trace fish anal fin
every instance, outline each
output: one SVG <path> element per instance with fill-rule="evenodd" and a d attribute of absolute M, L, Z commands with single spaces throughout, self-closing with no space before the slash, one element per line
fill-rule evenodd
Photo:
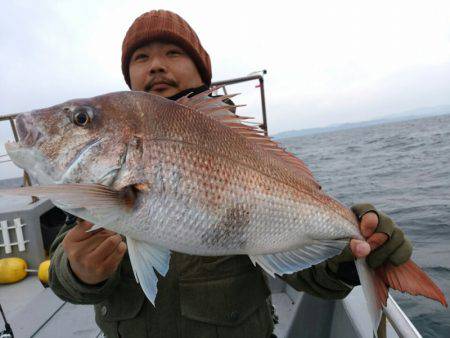
<path fill-rule="evenodd" d="M 308 268 L 323 261 L 328 258 L 338 255 L 349 242 L 346 240 L 320 241 L 316 240 L 305 246 L 288 251 L 262 255 L 248 255 L 253 263 L 258 263 L 270 276 L 289 274 Z"/>
<path fill-rule="evenodd" d="M 394 289 L 402 292 L 406 292 L 412 295 L 421 295 L 439 302 L 446 307 L 448 306 L 445 296 L 438 286 L 432 281 L 426 273 L 411 260 L 409 260 L 405 263 L 396 267 L 390 263 L 385 264 L 376 269 L 376 275 L 380 277 L 386 285 Z"/>

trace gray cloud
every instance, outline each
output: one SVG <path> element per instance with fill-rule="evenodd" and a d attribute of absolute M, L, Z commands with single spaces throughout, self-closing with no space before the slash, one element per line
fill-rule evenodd
<path fill-rule="evenodd" d="M 448 93 L 450 92 L 450 62 L 446 64 L 412 67 L 384 78 L 369 86 L 339 95 L 302 99 L 300 92 L 297 99 L 287 100 L 283 97 L 280 101 L 272 101 L 269 106 L 271 131 L 275 132 L 286 130 L 286 120 L 290 123 L 291 129 L 299 129 L 324 126 L 337 123 L 362 121 L 398 113 L 417 108 L 450 104 Z"/>
<path fill-rule="evenodd" d="M 266 94 L 269 117 L 269 127 L 272 132 L 363 120 L 425 106 L 449 104 L 450 66 L 448 62 L 450 21 L 446 2 L 437 2 L 433 8 L 420 2 L 408 1 L 396 3 L 380 0 L 376 6 L 354 1 L 347 6 L 331 1 L 327 4 L 311 3 L 293 3 L 287 7 L 264 3 L 257 7 L 250 3 L 230 0 L 225 8 L 221 9 L 189 3 L 168 1 L 140 2 L 105 1 L 39 1 L 4 2 L 0 14 L 0 75 L 0 115 L 50 106 L 77 97 L 90 97 L 108 92 L 128 89 L 123 80 L 120 68 L 120 54 L 122 39 L 131 22 L 140 14 L 153 8 L 166 8 L 182 14 L 197 32 L 212 59 L 215 80 L 241 76 L 267 67 Z M 257 90 L 252 85 L 235 87 L 244 94 L 236 102 L 250 105 L 242 111 L 246 115 L 256 115 L 260 108 Z M 11 137 L 4 122 L 0 127 L 0 143 Z"/>

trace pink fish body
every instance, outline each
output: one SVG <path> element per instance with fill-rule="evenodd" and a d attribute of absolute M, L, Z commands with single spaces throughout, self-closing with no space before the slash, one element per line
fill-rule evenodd
<path fill-rule="evenodd" d="M 168 270 L 170 251 L 206 256 L 246 254 L 271 275 L 293 273 L 339 254 L 352 238 L 362 239 L 356 217 L 351 211 L 324 193 L 305 164 L 229 111 L 220 99 L 210 97 L 205 93 L 175 102 L 142 92 L 118 92 L 89 99 L 75 100 L 57 106 L 20 115 L 16 120 L 22 142 L 7 144 L 7 150 L 12 160 L 30 174 L 38 184 L 47 186 L 24 189 L 22 193 L 49 196 L 56 205 L 99 226 L 113 230 L 126 236 L 133 269 L 148 298 L 153 302 L 157 292 L 155 269 L 164 276 Z M 386 285 L 428 296 L 446 302 L 442 294 L 428 278 L 422 288 L 389 283 L 387 276 L 395 275 L 395 267 L 389 267 L 376 274 L 368 272 L 369 291 L 379 306 L 387 296 Z M 363 261 L 357 264 L 359 271 L 368 269 Z M 419 269 L 408 265 L 406 271 Z"/>

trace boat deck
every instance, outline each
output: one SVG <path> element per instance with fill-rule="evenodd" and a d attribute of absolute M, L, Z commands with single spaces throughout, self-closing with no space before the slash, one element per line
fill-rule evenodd
<path fill-rule="evenodd" d="M 18 283 L 0 286 L 0 301 L 16 338 L 31 337 L 41 338 L 58 337 L 96 338 L 104 337 L 94 321 L 94 313 L 92 305 L 75 305 L 61 300 L 48 288 L 44 288 L 35 276 L 30 276 Z M 317 338 L 328 337 L 373 337 L 370 329 L 367 324 L 368 320 L 364 302 L 361 302 L 361 288 L 356 288 L 345 300 L 333 301 L 328 301 L 297 292 L 280 280 L 269 280 L 272 291 L 272 299 L 279 321 L 275 328 L 275 333 L 278 338 L 299 337 Z M 388 325 L 387 337 L 397 337 L 394 330 Z"/>
<path fill-rule="evenodd" d="M 28 337 L 68 337 L 88 338 L 101 337 L 101 333 L 94 320 L 94 314 L 93 307 L 89 305 L 75 305 L 61 300 L 48 288 L 44 288 L 35 276 L 31 276 L 18 283 L 0 286 L 0 303 L 2 304 L 6 317 L 9 322 L 16 338 Z"/>

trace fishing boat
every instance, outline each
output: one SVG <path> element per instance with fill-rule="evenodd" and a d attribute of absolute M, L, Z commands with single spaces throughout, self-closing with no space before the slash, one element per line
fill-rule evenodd
<path fill-rule="evenodd" d="M 95 323 L 93 307 L 89 305 L 76 305 L 62 301 L 50 289 L 45 287 L 34 275 L 30 275 L 19 282 L 0 285 L 0 305 L 3 310 L 0 322 L 0 338 L 23 337 L 74 337 L 85 338 L 103 337 L 102 333 Z M 277 338 L 307 337 L 312 338 L 336 337 L 355 338 L 370 338 L 374 337 L 361 287 L 355 287 L 344 300 L 325 300 L 297 291 L 281 280 L 266 276 L 272 293 L 271 297 L 277 320 L 274 333 Z M 47 252 L 49 245 L 65 220 L 49 200 L 30 199 L 17 202 L 6 201 L 0 210 L 0 258 L 19 257 L 26 261 L 30 270 L 36 270 L 43 261 L 47 259 Z M 387 306 L 384 310 L 377 337 L 422 337 L 393 298 L 389 296 Z M 263 75 L 267 72 L 263 71 L 248 76 L 212 83 L 227 94 L 227 86 L 244 83 L 256 84 L 260 94 L 262 122 L 259 126 L 268 134 Z M 18 137 L 14 122 L 15 115 L 0 116 L 0 121 L 9 122 L 16 141 Z M 24 172 L 23 185 L 30 185 L 29 177 Z M 8 161 L 2 159 L 0 163 Z"/>

